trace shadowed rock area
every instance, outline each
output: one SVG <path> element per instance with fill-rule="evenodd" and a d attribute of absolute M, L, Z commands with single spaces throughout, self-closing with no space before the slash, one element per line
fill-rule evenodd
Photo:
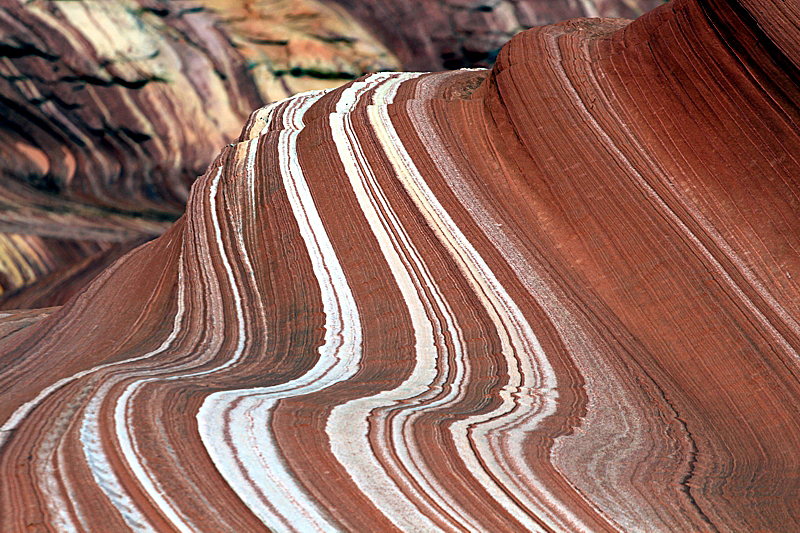
<path fill-rule="evenodd" d="M 0 531 L 193 531 L 792 532 L 800 527 L 800 329 L 799 72 L 800 8 L 777 0 L 676 0 L 635 20 L 581 19 L 521 32 L 503 48 L 492 70 L 370 75 L 339 88 L 295 96 L 253 112 L 240 135 L 193 185 L 186 212 L 166 233 L 119 259 L 62 308 L 0 313 Z"/>
<path fill-rule="evenodd" d="M 664 3 L 663 0 L 419 0 L 415 1 L 377 0 L 332 0 L 345 8 L 375 33 L 397 56 L 407 70 L 424 71 L 492 66 L 501 47 L 514 35 L 523 29 L 580 17 L 634 18 Z"/>

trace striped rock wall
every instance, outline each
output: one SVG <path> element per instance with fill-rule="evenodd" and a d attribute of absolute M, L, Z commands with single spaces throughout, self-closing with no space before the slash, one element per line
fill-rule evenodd
<path fill-rule="evenodd" d="M 146 239 L 160 235 L 182 214 L 192 181 L 202 174 L 224 145 L 235 140 L 252 109 L 303 89 L 334 87 L 370 71 L 400 69 L 396 59 L 340 8 L 332 9 L 315 0 L 276 1 L 96 0 L 52 1 L 0 0 L 0 308 L 61 304 L 100 272 L 97 253 L 73 254 L 74 249 L 116 248 L 103 258 L 122 255 Z M 28 242 L 45 240 L 48 256 L 72 256 L 72 261 L 43 261 Z"/>
<path fill-rule="evenodd" d="M 519 31 L 540 25 L 550 24 L 564 20 L 583 17 L 635 18 L 664 3 L 664 0 L 423 0 L 407 1 L 385 0 L 330 0 L 342 6 L 374 33 L 394 52 L 407 70 L 437 70 L 492 66 L 501 47 Z"/>
<path fill-rule="evenodd" d="M 790 29 L 771 3 L 726 4 L 679 0 L 632 22 L 581 20 L 524 32 L 505 47 L 493 70 L 426 74 L 374 74 L 336 90 L 301 94 L 253 113 L 237 143 L 225 149 L 193 188 L 186 215 L 161 237 L 117 261 L 82 293 L 58 310 L 0 315 L 0 531 L 192 531 L 786 532 L 798 529 L 800 465 L 799 255 L 797 60 L 781 48 Z"/>

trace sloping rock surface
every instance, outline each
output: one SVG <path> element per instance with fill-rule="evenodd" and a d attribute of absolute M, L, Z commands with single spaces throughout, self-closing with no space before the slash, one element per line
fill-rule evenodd
<path fill-rule="evenodd" d="M 411 2 L 390 0 L 331 0 L 342 6 L 376 34 L 397 56 L 407 70 L 429 71 L 470 67 L 491 67 L 501 47 L 514 35 L 524 29 L 578 17 L 597 17 L 634 18 L 662 4 L 664 0 L 419 0 Z"/>
<path fill-rule="evenodd" d="M 375 74 L 333 91 L 303 94 L 253 113 L 237 143 L 224 149 L 192 191 L 186 214 L 168 232 L 115 262 L 82 293 L 55 311 L 0 315 L 0 530 L 179 531 L 661 531 L 789 532 L 800 526 L 800 324 L 799 110 L 798 9 L 789 3 L 752 0 L 736 3 L 679 0 L 630 23 L 588 18 L 524 32 L 505 46 L 493 70 L 429 74 Z"/>
<path fill-rule="evenodd" d="M 151 238 L 146 236 L 123 242 L 87 242 L 49 239 L 26 235 L 0 235 L 1 257 L 14 259 L 3 265 L 3 271 L 14 275 L 0 279 L 3 283 L 0 299 L 0 309 L 31 309 L 58 306 L 63 304 L 84 288 L 98 275 L 115 261 Z"/>
<path fill-rule="evenodd" d="M 285 3 L 264 0 L 226 3 L 224 13 L 210 13 L 220 2 L 145 0 L 0 1 L 0 307 L 45 302 L 52 306 L 98 272 L 92 267 L 77 275 L 76 264 L 101 265 L 89 256 L 110 245 L 120 252 L 164 232 L 182 214 L 191 183 L 202 174 L 221 148 L 236 137 L 252 109 L 302 90 L 336 86 L 371 70 L 397 69 L 399 65 L 390 53 L 339 8 L 332 9 L 312 0 Z M 20 297 L 19 289 L 50 274 L 51 278 L 34 289 L 35 295 Z M 70 262 L 43 259 L 43 254 L 74 259 Z M 46 241 L 49 251 L 22 241 Z M 54 277 L 69 278 L 71 283 L 54 285 Z M 54 291 L 49 297 L 42 292 L 45 286 Z M 86 255 L 74 255 L 77 248 L 86 250 Z M 17 289 L 12 303 L 8 292 Z"/>
<path fill-rule="evenodd" d="M 305 91 L 335 87 L 369 72 L 402 69 L 401 65 L 395 56 L 346 11 L 336 4 L 314 0 L 202 0 L 202 5 L 215 12 L 243 57 L 264 101 L 271 102 Z"/>

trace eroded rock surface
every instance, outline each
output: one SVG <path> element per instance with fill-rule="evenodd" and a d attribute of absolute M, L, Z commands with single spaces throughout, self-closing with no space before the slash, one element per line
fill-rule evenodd
<path fill-rule="evenodd" d="M 203 173 L 210 157 L 234 137 L 242 119 L 260 102 L 242 61 L 225 37 L 205 14 L 194 10 L 161 12 L 131 0 L 108 2 L 96 0 L 23 2 L 4 0 L 0 19 L 2 42 L 0 63 L 1 127 L 3 198 L 18 192 L 5 183 L 12 178 L 44 194 L 57 194 L 70 200 L 141 213 L 150 210 L 180 213 L 193 176 Z"/>
<path fill-rule="evenodd" d="M 254 108 L 301 90 L 337 86 L 368 71 L 400 68 L 396 59 L 341 10 L 309 0 L 303 2 L 247 1 L 226 4 L 223 13 L 209 11 L 221 2 L 142 0 L 17 1 L 1 0 L 0 11 L 0 242 L 0 306 L 8 306 L 7 292 L 51 274 L 72 279 L 47 301 L 60 301 L 68 286 L 80 288 L 77 279 L 89 280 L 88 271 L 76 278 L 74 267 L 111 242 L 119 251 L 164 232 L 183 211 L 190 185 L 204 171 L 222 147 L 237 137 L 243 123 Z M 45 239 L 53 249 L 44 253 L 61 256 L 86 242 L 95 242 L 70 263 L 49 261 L 43 269 L 40 255 L 20 240 Z M 41 301 L 41 284 L 26 302 Z"/>
<path fill-rule="evenodd" d="M 595 3 L 584 1 L 427 4 L 355 2 L 345 6 L 316 0 L 38 0 L 34 2 L 0 1 L 1 102 L 0 227 L 4 239 L 55 239 L 53 255 L 89 240 L 102 247 L 114 241 L 118 250 L 162 233 L 181 214 L 191 182 L 206 169 L 221 146 L 234 139 L 245 116 L 259 105 L 308 90 L 335 87 L 366 72 L 400 69 L 403 65 L 375 36 L 397 48 L 404 58 L 406 68 L 427 70 L 490 64 L 501 44 L 522 28 L 581 15 L 634 16 L 649 4 L 617 0 Z M 49 276 L 28 298 L 15 293 L 13 302 L 62 302 L 68 288 L 81 289 L 78 279 L 90 280 L 89 271 L 75 277 L 76 262 L 89 261 L 88 255 L 28 280 Z M 30 247 L 22 246 L 0 258 L 0 279 L 19 278 L 18 272 L 2 267 L 21 261 L 32 264 L 40 262 L 36 254 L 26 256 Z M 52 278 L 71 278 L 50 297 L 41 292 L 44 286 L 54 287 Z M 0 307 L 11 306 L 6 289 Z"/>
<path fill-rule="evenodd" d="M 608 17 L 633 19 L 655 7 L 662 4 L 664 0 L 424 0 L 409 2 L 390 0 L 331 0 L 344 7 L 383 40 L 397 56 L 407 70 L 425 71 L 477 67 L 491 67 L 501 47 L 513 36 L 524 29 L 580 17 Z"/>
<path fill-rule="evenodd" d="M 263 99 L 268 102 L 279 100 L 300 92 L 335 87 L 369 72 L 400 70 L 402 66 L 394 55 L 344 9 L 334 3 L 315 0 L 202 0 L 202 4 L 216 13 L 246 61 L 248 70 L 258 87 Z"/>
<path fill-rule="evenodd" d="M 11 532 L 44 523 L 54 530 L 141 531 L 511 531 L 786 532 L 798 529 L 800 450 L 800 255 L 798 60 L 796 5 L 762 0 L 734 3 L 679 0 L 632 22 L 584 19 L 524 32 L 506 45 L 493 70 L 422 74 L 375 74 L 333 91 L 301 95 L 253 113 L 237 143 L 224 150 L 193 189 L 186 214 L 168 232 L 127 255 L 101 274 L 85 292 L 50 313 L 0 315 L 0 530 Z"/>

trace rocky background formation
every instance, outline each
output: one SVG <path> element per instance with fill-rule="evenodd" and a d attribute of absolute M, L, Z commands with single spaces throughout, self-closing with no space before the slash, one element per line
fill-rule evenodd
<path fill-rule="evenodd" d="M 513 35 L 526 28 L 581 17 L 635 18 L 661 4 L 664 0 L 425 0 L 410 2 L 383 0 L 334 0 L 375 31 L 397 56 L 406 70 L 425 71 L 479 67 L 491 67 L 500 49 Z"/>
<path fill-rule="evenodd" d="M 492 70 L 416 73 L 376 73 L 333 90 L 305 93 L 257 110 L 191 188 L 186 213 L 160 237 L 123 256 L 62 307 L 0 313 L 0 531 L 279 531 L 788 532 L 800 529 L 800 160 L 800 7 L 777 0 L 675 0 L 635 20 L 581 19 L 524 31 L 503 47 Z"/>
<path fill-rule="evenodd" d="M 526 26 L 586 14 L 633 16 L 650 5 L 645 2 L 565 2 L 497 4 L 427 2 L 418 6 L 396 1 L 340 4 L 315 0 L 34 0 L 1 0 L 0 5 L 0 301 L 0 308 L 62 304 L 112 260 L 146 240 L 162 234 L 183 211 L 191 182 L 205 170 L 221 147 L 234 139 L 247 115 L 258 106 L 307 90 L 336 86 L 368 72 L 405 69 L 435 70 L 464 66 L 486 65 L 512 34 Z"/>

